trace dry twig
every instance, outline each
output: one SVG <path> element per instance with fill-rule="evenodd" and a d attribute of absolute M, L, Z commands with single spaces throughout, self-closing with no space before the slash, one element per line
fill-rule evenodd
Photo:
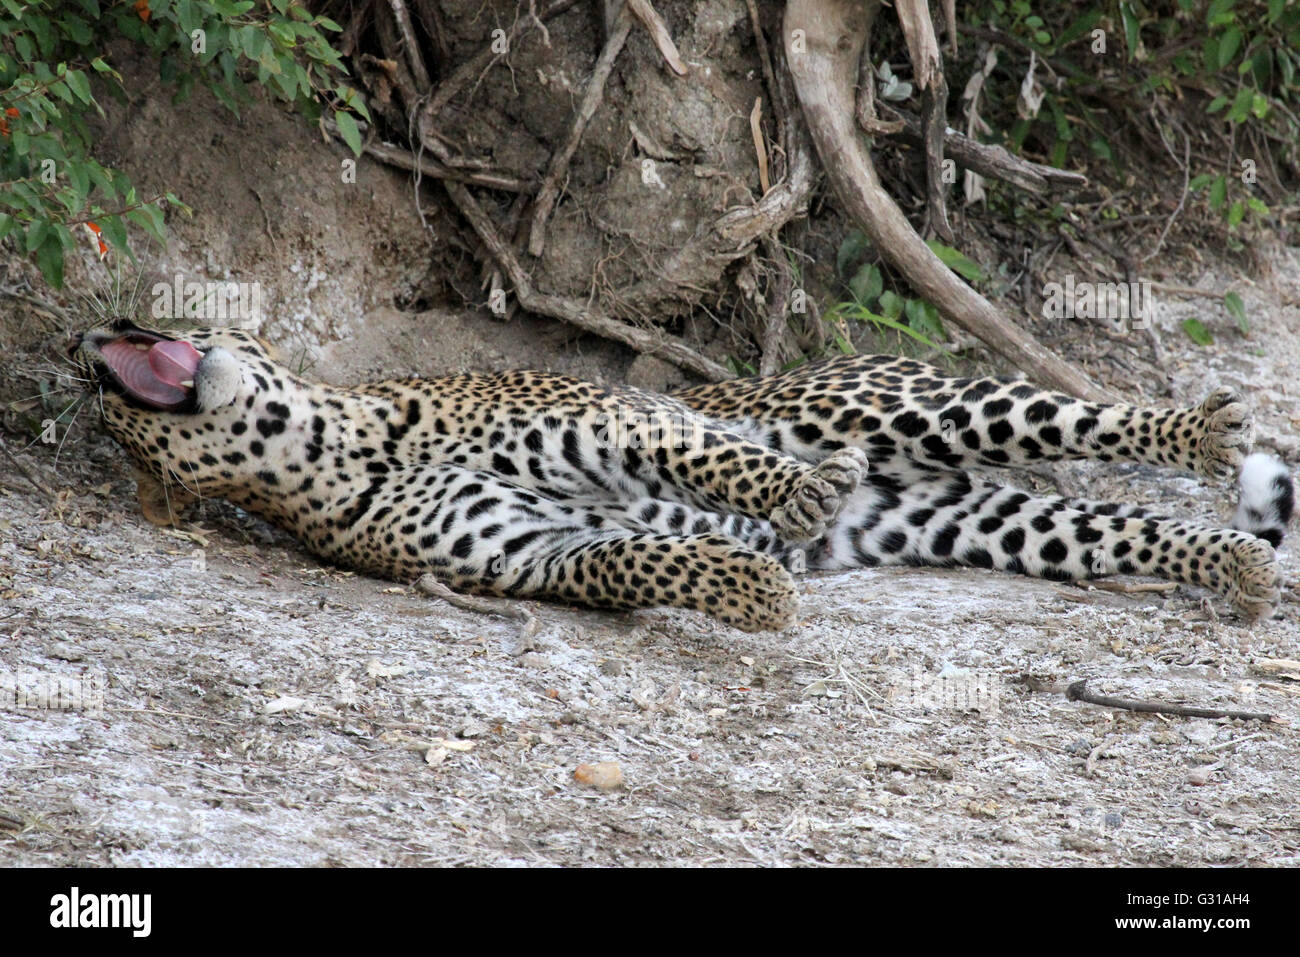
<path fill-rule="evenodd" d="M 1122 698 L 1097 694 L 1087 690 L 1087 678 L 1070 684 L 1066 690 L 1067 699 L 1101 706 L 1138 712 L 1213 719 L 1228 718 L 1238 720 L 1255 720 L 1270 723 L 1284 723 L 1282 719 L 1269 713 L 1252 712 L 1196 707 L 1145 700 Z"/>
<path fill-rule="evenodd" d="M 424 595 L 441 600 L 461 610 L 519 621 L 528 635 L 535 634 L 539 627 L 537 619 L 530 612 L 507 599 L 464 595 L 453 590 L 430 573 L 425 573 L 412 586 Z"/>

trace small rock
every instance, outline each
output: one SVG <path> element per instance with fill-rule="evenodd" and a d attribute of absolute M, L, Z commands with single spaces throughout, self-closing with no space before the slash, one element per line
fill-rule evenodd
<path fill-rule="evenodd" d="M 1194 721 L 1188 723 L 1181 731 L 1191 742 L 1201 746 L 1208 746 L 1214 742 L 1218 733 L 1218 727 L 1208 721 Z"/>
<path fill-rule="evenodd" d="M 1098 852 L 1105 849 L 1104 845 L 1091 839 L 1075 833 L 1067 833 L 1061 837 L 1061 845 L 1064 849 L 1082 852 Z"/>
<path fill-rule="evenodd" d="M 305 699 L 292 696 L 282 696 L 266 703 L 263 709 L 265 714 L 270 715 L 282 712 L 298 710 L 306 703 Z"/>
<path fill-rule="evenodd" d="M 624 777 L 620 767 L 617 762 L 600 762 L 593 764 L 580 764 L 574 772 L 574 779 L 581 783 L 605 791 L 617 789 L 623 785 Z"/>

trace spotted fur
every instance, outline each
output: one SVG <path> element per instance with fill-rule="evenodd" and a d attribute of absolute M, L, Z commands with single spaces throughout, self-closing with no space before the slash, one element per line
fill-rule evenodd
<path fill-rule="evenodd" d="M 152 522 L 173 522 L 184 504 L 199 498 L 225 498 L 285 529 L 323 559 L 385 577 L 409 581 L 428 571 L 459 591 L 556 599 L 607 608 L 686 606 L 746 630 L 783 628 L 793 621 L 797 606 L 791 571 L 900 564 L 977 566 L 1069 581 L 1117 573 L 1152 575 L 1216 590 L 1251 617 L 1269 612 L 1280 594 L 1273 550 L 1289 517 L 1292 483 L 1285 471 L 1270 471 L 1271 494 L 1253 500 L 1250 530 L 1208 528 L 1152 514 L 1144 508 L 1039 497 L 983 480 L 968 469 L 1072 458 L 1145 462 L 1223 479 L 1237 472 L 1251 443 L 1251 417 L 1240 395 L 1220 388 L 1192 409 L 1170 410 L 1090 403 L 1011 380 L 948 378 L 918 361 L 878 356 L 841 357 L 778 375 L 696 387 L 670 396 L 596 385 L 542 372 L 512 372 L 379 382 L 350 390 L 308 382 L 275 361 L 257 338 L 235 330 L 198 330 L 184 336 L 202 355 L 187 408 L 168 412 L 143 406 L 107 374 L 99 347 L 130 330 L 89 332 L 74 348 L 75 356 L 101 380 L 104 423 L 137 465 L 141 506 Z"/>

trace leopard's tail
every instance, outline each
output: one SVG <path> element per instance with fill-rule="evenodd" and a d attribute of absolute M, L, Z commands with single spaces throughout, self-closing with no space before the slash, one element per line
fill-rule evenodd
<path fill-rule="evenodd" d="M 1240 502 L 1231 524 L 1233 528 L 1251 533 L 1277 547 L 1281 542 L 1288 524 L 1294 512 L 1295 494 L 1293 478 L 1285 464 L 1274 456 L 1255 452 L 1246 458 L 1240 477 Z"/>

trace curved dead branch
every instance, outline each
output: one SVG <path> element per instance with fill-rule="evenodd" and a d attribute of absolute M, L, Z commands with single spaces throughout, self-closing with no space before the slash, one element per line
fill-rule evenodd
<path fill-rule="evenodd" d="M 947 268 L 921 239 L 877 177 L 866 142 L 855 128 L 856 105 L 854 92 L 861 56 L 879 3 L 859 0 L 788 0 L 783 33 L 787 62 L 794 78 L 796 92 L 824 170 L 843 208 L 856 220 L 877 249 L 920 295 L 938 308 L 945 317 L 972 334 L 1040 383 L 1097 401 L 1114 398 L 1075 367 L 1039 343 Z"/>

